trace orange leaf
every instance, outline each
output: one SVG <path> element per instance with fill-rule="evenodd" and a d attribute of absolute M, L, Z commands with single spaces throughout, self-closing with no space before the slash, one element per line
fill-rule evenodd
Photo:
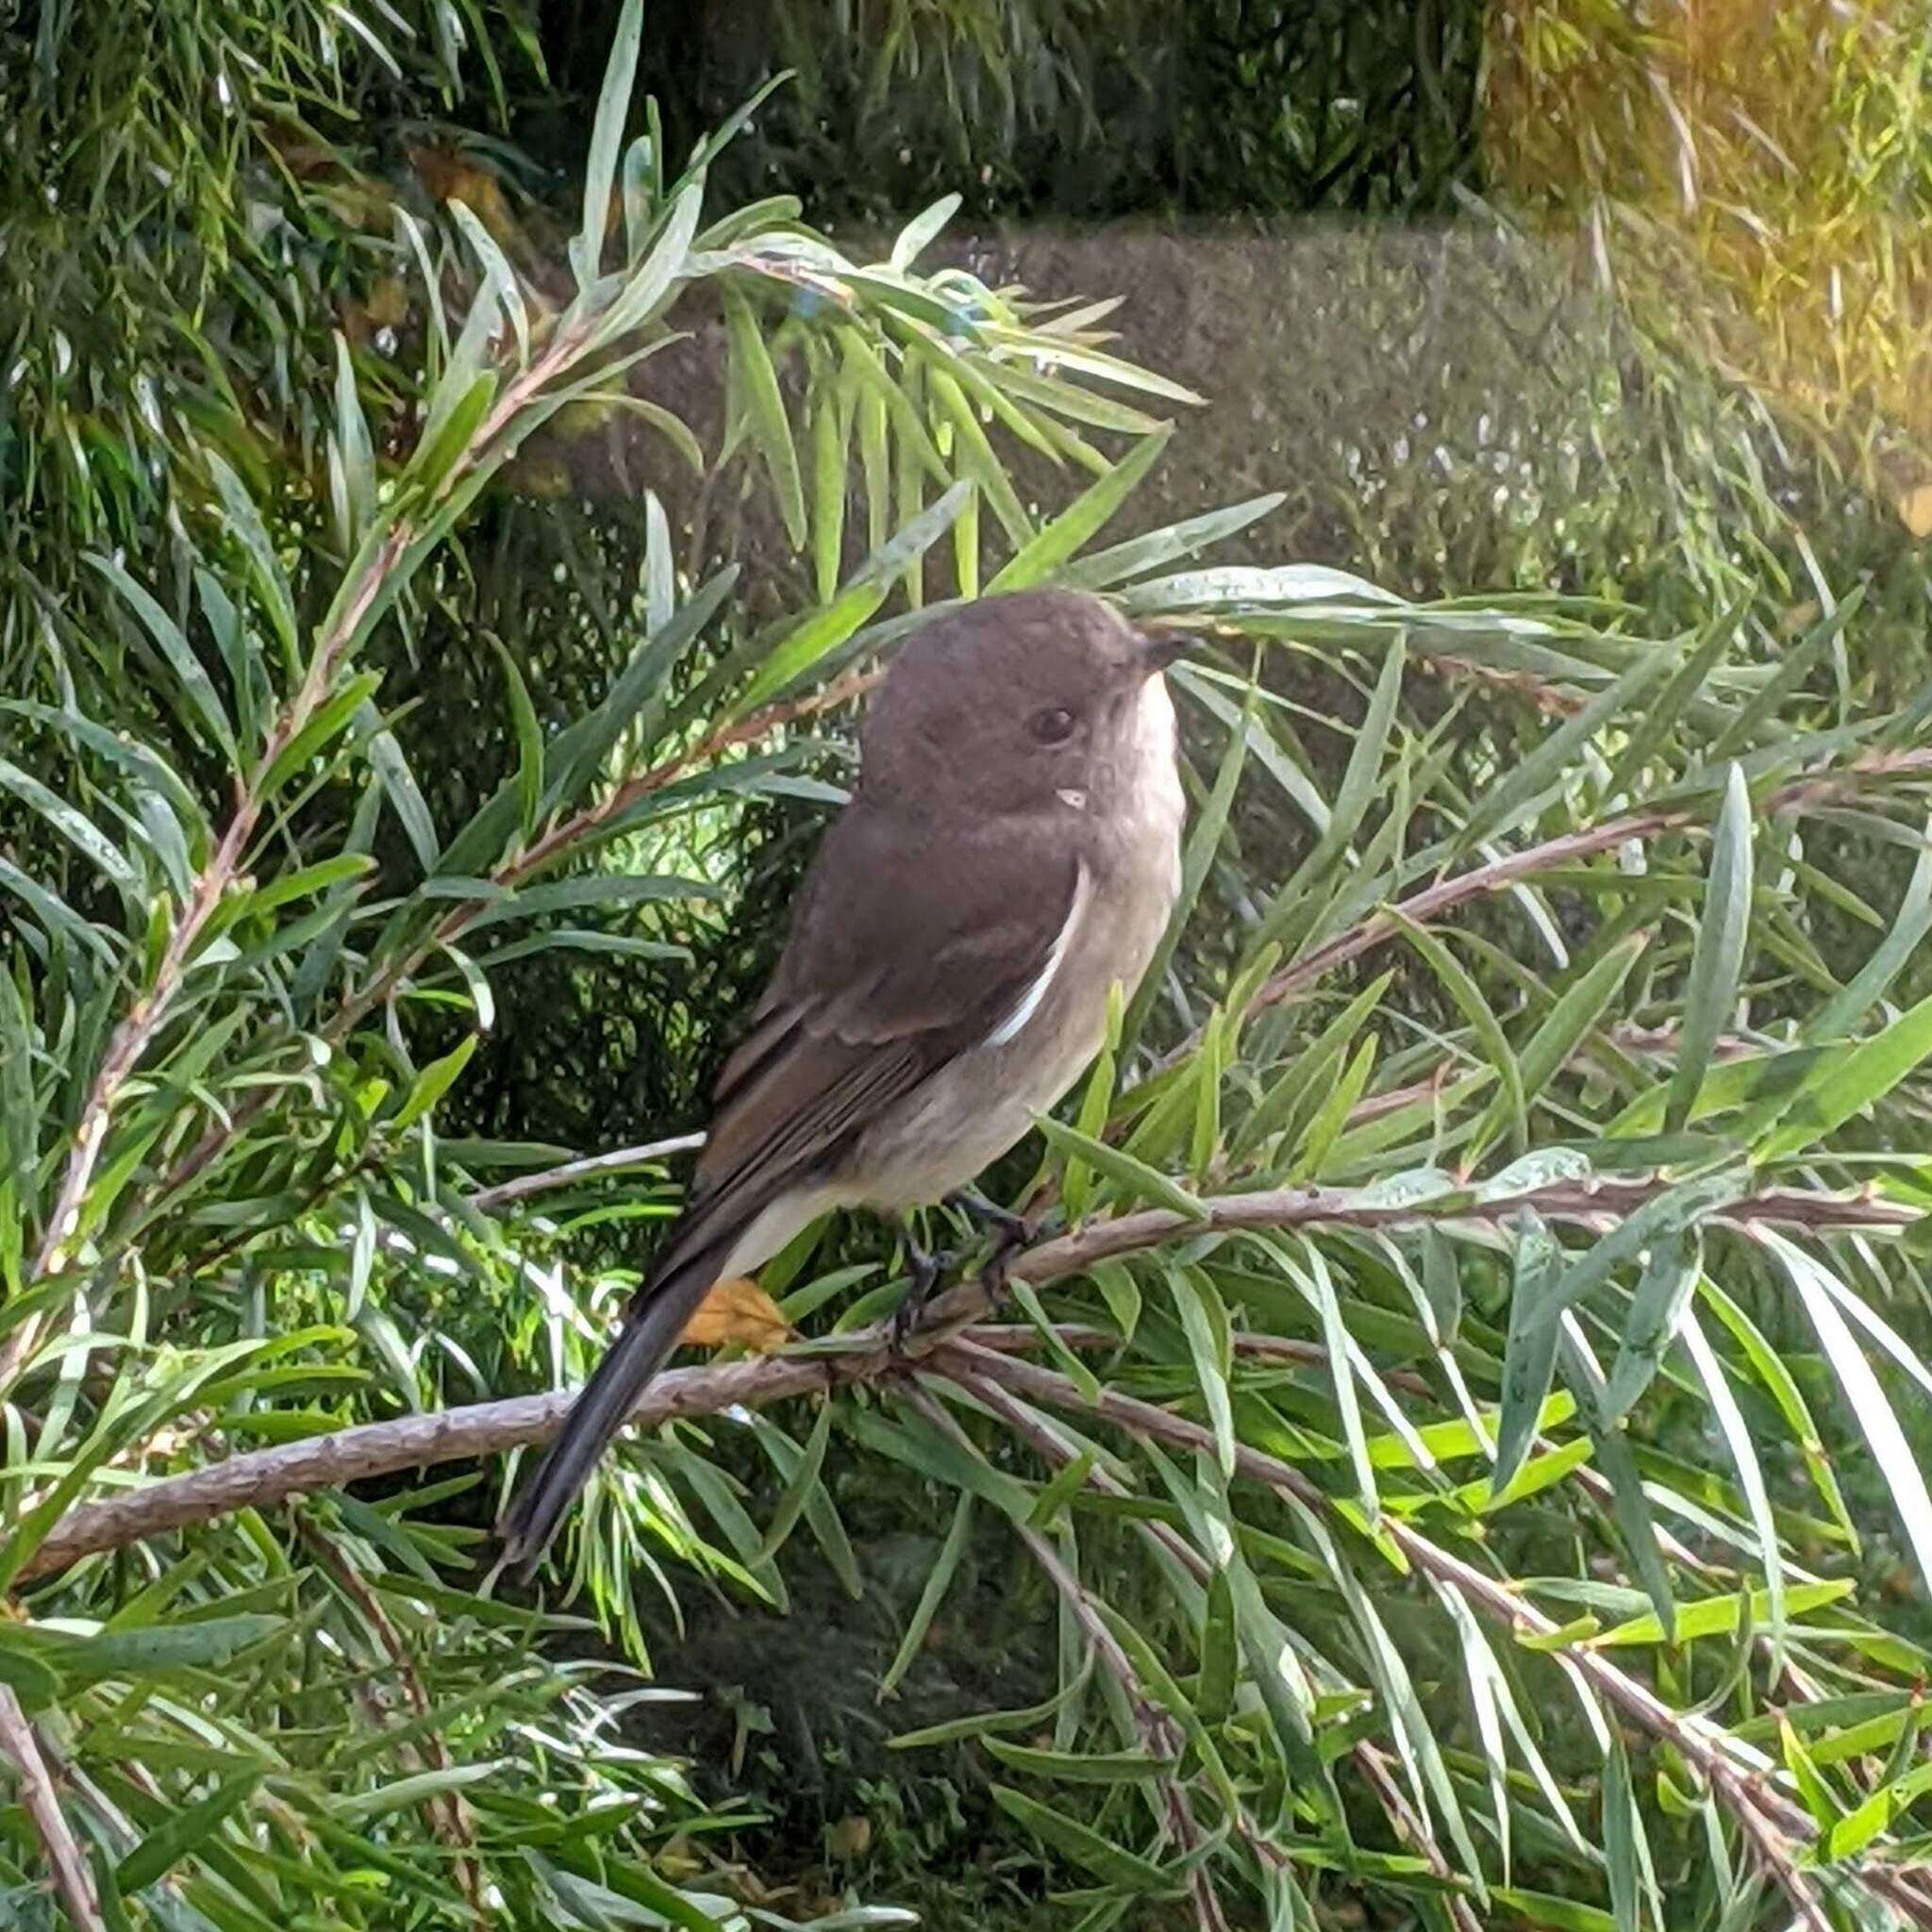
<path fill-rule="evenodd" d="M 1901 493 L 1897 501 L 1897 508 L 1902 520 L 1913 537 L 1923 539 L 1932 535 L 1932 484 L 1923 483 Z"/>
<path fill-rule="evenodd" d="M 680 1338 L 685 1344 L 714 1348 L 739 1342 L 759 1353 L 774 1351 L 789 1340 L 791 1330 L 775 1304 L 748 1277 L 733 1277 L 716 1283 L 693 1315 Z"/>

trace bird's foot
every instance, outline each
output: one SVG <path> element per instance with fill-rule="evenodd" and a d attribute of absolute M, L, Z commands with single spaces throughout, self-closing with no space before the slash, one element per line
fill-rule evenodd
<path fill-rule="evenodd" d="M 981 1274 L 990 1300 L 996 1304 L 1005 1294 L 1013 1258 L 1064 1225 L 1064 1215 L 1058 1209 L 1035 1219 L 998 1206 L 973 1190 L 963 1190 L 948 1197 L 948 1205 L 958 1208 L 981 1228 L 994 1229 L 993 1245 Z"/>
<path fill-rule="evenodd" d="M 904 1356 L 908 1341 L 932 1299 L 939 1281 L 957 1257 L 949 1252 L 930 1252 L 918 1244 L 908 1231 L 904 1238 L 910 1266 L 910 1281 L 906 1293 L 892 1314 L 890 1341 L 893 1356 Z"/>
<path fill-rule="evenodd" d="M 1016 1211 L 1000 1206 L 974 1189 L 962 1189 L 946 1197 L 946 1205 L 961 1212 L 982 1232 L 989 1228 L 995 1230 L 1000 1239 L 1000 1245 L 1009 1250 L 1031 1244 L 1039 1237 L 1040 1224 Z"/>

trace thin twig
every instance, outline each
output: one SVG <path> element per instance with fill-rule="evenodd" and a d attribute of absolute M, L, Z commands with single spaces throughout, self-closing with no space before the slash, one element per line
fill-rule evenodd
<path fill-rule="evenodd" d="M 708 758 L 853 699 L 877 680 L 875 672 L 842 678 L 821 692 L 763 707 L 735 724 L 721 727 L 693 748 L 632 777 L 603 801 L 558 823 L 533 844 L 501 863 L 491 874 L 491 884 L 511 889 L 583 842 L 620 810 L 685 775 Z M 394 994 L 439 947 L 454 942 L 493 900 L 458 900 L 420 943 L 347 997 L 322 1034 L 331 1044 L 341 1043 L 370 1013 Z M 238 1133 L 274 1103 L 275 1090 L 266 1088 L 232 1108 L 227 1119 L 210 1124 L 192 1148 L 144 1194 L 143 1207 L 149 1209 L 195 1179 L 232 1141 Z M 535 1191 L 535 1176 L 519 1185 L 520 1192 Z M 688 1137 L 677 1137 L 662 1144 L 675 1150 Z M 505 1201 L 514 1196 L 487 1189 Z"/>
<path fill-rule="evenodd" d="M 1386 1762 L 1368 1740 L 1359 1740 L 1351 1752 L 1402 1840 L 1415 1846 L 1438 1879 L 1456 1884 L 1457 1875 L 1424 1821 L 1420 1819 L 1389 1774 Z M 1029 1444 L 1052 1468 L 1064 1468 L 1074 1458 L 1072 1447 L 1056 1434 L 1048 1419 L 1020 1404 L 1010 1392 L 983 1377 L 965 1376 L 959 1385 Z M 1133 1524 L 1145 1541 L 1158 1548 L 1202 1586 L 1211 1579 L 1208 1560 L 1166 1523 L 1141 1520 Z M 1290 1864 L 1290 1857 L 1270 1841 L 1243 1807 L 1237 1807 L 1233 1828 L 1261 1862 L 1276 1865 Z M 1123 1499 L 1132 1493 L 1116 1478 L 1097 1465 L 1089 1469 L 1085 1486 L 1103 1495 Z M 1458 1895 L 1451 1899 L 1450 1909 L 1458 1932 L 1483 1932 L 1468 1900 Z M 966 1331 L 981 1346 L 989 1330 Z"/>
<path fill-rule="evenodd" d="M 489 876 L 493 887 L 512 889 L 591 839 L 614 817 L 731 748 L 758 740 L 786 725 L 849 702 L 871 688 L 882 673 L 868 671 L 848 675 L 818 692 L 768 705 L 715 730 L 692 747 L 625 780 L 602 800 L 559 820 L 524 850 L 495 867 Z M 492 898 L 459 899 L 420 943 L 382 971 L 368 986 L 350 995 L 325 1034 L 333 1041 L 341 1039 L 372 1010 L 392 996 L 439 947 L 456 941 L 480 914 L 498 902 Z"/>
<path fill-rule="evenodd" d="M 703 1132 L 692 1132 L 573 1160 L 541 1172 L 527 1174 L 477 1191 L 468 1198 L 470 1206 L 490 1213 L 530 1195 L 637 1166 L 669 1156 L 701 1148 L 707 1137 Z"/>
<path fill-rule="evenodd" d="M 433 1769 L 449 1772 L 455 1765 L 439 1727 L 431 1721 L 434 1708 L 411 1652 L 368 1582 L 329 1537 L 306 1516 L 295 1517 L 296 1533 L 358 1609 L 391 1662 L 419 1725 L 424 1749 Z M 422 1809 L 432 1832 L 454 1851 L 458 1881 L 478 1928 L 491 1924 L 470 1811 L 459 1790 L 453 1789 L 425 1797 Z M 396 1747 L 406 1772 L 420 1768 L 423 1759 L 413 1746 L 406 1743 Z"/>
<path fill-rule="evenodd" d="M 12 1688 L 0 1683 L 0 1754 L 13 1765 L 20 1801 L 39 1839 L 55 1892 L 78 1932 L 106 1932 L 85 1858 L 67 1821 L 31 1725 Z"/>
<path fill-rule="evenodd" d="M 1527 877 L 1630 842 L 1701 824 L 1701 812 L 1690 808 L 1659 808 L 1625 815 L 1553 838 L 1438 882 L 1402 900 L 1392 911 L 1378 912 L 1290 963 L 1262 984 L 1249 1004 L 1251 1013 L 1286 1000 L 1324 975 L 1399 935 L 1407 924 L 1427 924 L 1460 906 L 1508 889 Z M 1839 770 L 1809 774 L 1769 794 L 1757 806 L 1763 816 L 1816 805 L 1875 779 L 1932 773 L 1932 745 L 1864 758 Z M 1199 1043 L 1198 1030 L 1161 1059 L 1162 1068 L 1180 1062 Z"/>
<path fill-rule="evenodd" d="M 352 580 L 326 629 L 318 637 L 297 691 L 276 713 L 248 776 L 238 784 L 235 807 L 218 845 L 193 881 L 147 990 L 139 994 L 109 1038 L 77 1121 L 52 1212 L 45 1223 L 30 1278 L 38 1281 L 64 1268 L 88 1190 L 108 1134 L 115 1103 L 175 1006 L 206 929 L 233 885 L 270 800 L 269 781 L 283 754 L 294 744 L 329 695 L 337 672 L 391 576 L 402 565 L 425 525 L 421 519 L 399 515 L 376 546 L 359 578 Z M 447 471 L 424 510 L 432 514 L 464 478 L 491 458 L 525 406 L 584 346 L 581 328 L 562 330 L 542 356 L 511 381 L 478 432 Z M 38 1343 L 42 1321 L 30 1316 L 0 1347 L 0 1390 L 11 1384 Z"/>
<path fill-rule="evenodd" d="M 1033 1524 L 1017 1524 L 1019 1536 L 1074 1619 L 1097 1661 L 1122 1688 L 1142 1750 L 1167 1763 L 1178 1762 L 1185 1740 L 1176 1722 L 1149 1697 L 1139 1674 L 1081 1580 L 1066 1564 L 1050 1540 Z M 1175 1774 L 1168 1771 L 1158 1781 L 1167 1827 L 1184 1857 L 1196 1851 L 1203 1839 L 1184 1785 Z M 1197 1863 L 1190 1875 L 1189 1890 L 1200 1932 L 1230 1932 L 1206 1865 Z M 908 1391 L 908 1400 L 937 1427 L 972 1454 L 972 1445 L 950 1412 L 923 1389 Z"/>
<path fill-rule="evenodd" d="M 1351 1756 L 1399 1833 L 1412 1845 L 1439 1880 L 1453 1882 L 1457 1874 L 1424 1819 L 1418 1815 L 1381 1751 L 1365 1739 L 1355 1746 Z M 1469 1900 L 1458 1895 L 1452 1899 L 1452 1912 L 1459 1932 L 1484 1932 Z"/>

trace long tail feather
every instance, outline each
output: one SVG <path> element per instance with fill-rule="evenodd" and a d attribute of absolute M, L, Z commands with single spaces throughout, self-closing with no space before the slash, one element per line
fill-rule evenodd
<path fill-rule="evenodd" d="M 717 1276 L 718 1246 L 708 1242 L 696 1253 L 678 1257 L 640 1294 L 637 1308 L 583 1389 L 560 1432 L 498 1527 L 506 1559 L 526 1578 L 542 1555 L 569 1507 L 645 1389 L 673 1350 Z"/>

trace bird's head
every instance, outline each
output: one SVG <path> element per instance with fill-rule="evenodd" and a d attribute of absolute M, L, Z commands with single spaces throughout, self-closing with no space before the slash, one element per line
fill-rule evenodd
<path fill-rule="evenodd" d="M 904 646 L 873 701 L 861 734 L 862 791 L 906 807 L 973 810 L 992 815 L 1110 808 L 1160 778 L 1174 758 L 1174 712 L 1161 673 L 1180 653 L 1182 639 L 1139 631 L 1100 597 L 1072 591 L 1039 591 L 986 598 L 937 616 Z"/>

